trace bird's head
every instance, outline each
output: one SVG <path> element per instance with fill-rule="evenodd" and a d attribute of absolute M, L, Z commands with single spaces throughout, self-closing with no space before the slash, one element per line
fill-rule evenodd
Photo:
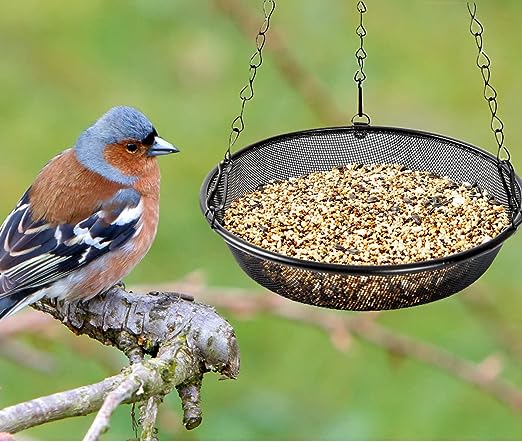
<path fill-rule="evenodd" d="M 156 161 L 156 156 L 179 152 L 177 148 L 158 136 L 157 131 L 147 117 L 137 110 L 131 107 L 119 106 L 111 109 L 80 135 L 74 148 L 77 159 L 83 166 L 111 181 L 126 185 L 132 185 L 147 166 Z"/>

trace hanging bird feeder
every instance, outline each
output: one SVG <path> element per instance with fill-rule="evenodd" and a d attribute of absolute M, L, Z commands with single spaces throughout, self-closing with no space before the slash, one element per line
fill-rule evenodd
<path fill-rule="evenodd" d="M 362 19 L 367 7 L 358 1 L 360 46 L 356 53 L 359 68 L 354 77 L 358 92 L 358 110 L 350 126 L 313 129 L 280 135 L 255 143 L 232 154 L 231 150 L 244 127 L 243 115 L 246 102 L 253 98 L 253 83 L 262 60 L 262 51 L 275 4 L 274 0 L 264 0 L 265 20 L 256 39 L 257 50 L 251 58 L 249 83 L 240 91 L 241 112 L 233 122 L 228 149 L 223 160 L 212 170 L 203 183 L 200 200 L 202 209 L 213 230 L 224 239 L 241 267 L 254 280 L 271 291 L 296 301 L 334 309 L 359 310 L 379 310 L 403 308 L 431 302 L 457 293 L 477 280 L 489 267 L 505 240 L 513 234 L 522 221 L 521 204 L 521 182 L 514 172 L 508 151 L 504 144 L 503 124 L 497 115 L 497 93 L 490 83 L 490 60 L 483 50 L 482 26 L 476 17 L 476 5 L 467 4 L 471 19 L 470 29 L 478 48 L 477 64 L 484 80 L 484 95 L 491 111 L 491 124 L 498 146 L 496 156 L 470 144 L 449 137 L 416 130 L 370 125 L 370 119 L 363 109 L 364 62 L 367 56 L 363 45 L 366 34 Z M 417 259 L 410 259 L 410 247 L 397 232 L 397 223 L 403 223 L 409 235 L 413 235 L 420 251 Z M 305 237 L 300 238 L 286 225 L 276 230 L 271 220 L 278 222 L 285 217 L 308 229 Z M 368 251 L 352 246 L 358 237 L 363 243 L 371 234 L 382 242 L 367 245 Z M 324 223 L 337 227 L 335 241 L 327 243 Z M 412 188 L 391 190 L 392 182 L 413 179 Z M 303 250 L 303 244 L 315 234 L 318 250 Z M 342 215 L 336 218 L 326 216 L 324 207 L 335 207 Z M 465 212 L 463 205 L 468 199 L 478 205 L 475 212 Z M 238 221 L 250 229 L 250 236 L 238 234 Z M 435 236 L 423 241 L 420 232 L 429 228 Z M 441 256 L 430 254 L 436 247 L 452 251 Z M 257 211 L 261 217 L 255 223 L 248 218 Z M 461 229 L 456 237 L 451 236 L 453 227 Z M 328 190 L 328 181 L 336 182 L 337 187 Z M 408 221 L 397 221 L 406 212 Z M 389 242 L 383 234 L 395 235 Z M 382 250 L 385 246 L 391 250 L 386 256 Z M 491 235 L 481 231 L 491 227 Z M 463 231 L 462 223 L 469 223 Z"/>

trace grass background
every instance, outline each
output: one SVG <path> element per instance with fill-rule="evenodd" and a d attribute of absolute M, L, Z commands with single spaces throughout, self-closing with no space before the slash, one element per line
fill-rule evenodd
<path fill-rule="evenodd" d="M 26 0 L 22 2 L 2 2 L 0 13 L 0 214 L 6 215 L 49 158 L 74 143 L 79 133 L 112 105 L 134 105 L 148 115 L 163 137 L 180 147 L 182 154 L 162 159 L 162 207 L 159 233 L 154 247 L 126 283 L 154 283 L 180 278 L 193 270 L 202 270 L 211 285 L 256 288 L 240 270 L 217 235 L 212 233 L 198 208 L 199 187 L 208 171 L 222 158 L 228 140 L 229 124 L 240 108 L 237 93 L 246 81 L 256 28 L 247 40 L 211 0 L 95 0 L 76 2 Z M 219 382 L 216 376 L 207 376 L 203 388 L 204 421 L 200 428 L 188 433 L 180 425 L 179 399 L 173 394 L 167 398 L 158 424 L 161 439 L 520 439 L 522 434 L 520 415 L 481 392 L 423 364 L 395 357 L 357 340 L 345 354 L 334 349 L 324 332 L 299 324 L 263 315 L 250 320 L 228 317 L 236 329 L 242 352 L 242 372 L 236 382 Z M 446 134 L 494 151 L 487 106 L 482 97 L 482 80 L 474 62 L 476 48 L 468 30 L 468 15 L 464 1 L 428 0 L 367 0 L 367 15 L 365 107 L 374 124 L 416 128 Z M 485 277 L 462 295 L 422 307 L 383 313 L 378 320 L 391 328 L 435 344 L 477 362 L 495 353 L 504 363 L 504 377 L 522 385 L 520 366 L 501 345 L 495 325 L 486 327 L 462 300 L 478 291 L 492 302 L 499 324 L 510 328 L 514 341 L 520 341 L 521 281 L 519 253 L 522 237 L 511 238 Z M 273 20 L 297 58 L 327 87 L 349 121 L 356 108 L 353 75 L 357 67 L 353 54 L 357 46 L 355 0 L 299 1 L 280 1 Z M 41 373 L 0 359 L 0 407 L 91 382 L 116 372 L 125 361 L 114 351 L 64 332 L 51 340 L 38 336 L 23 336 L 25 343 L 52 354 L 57 364 L 52 373 Z M 520 124 L 522 60 L 522 2 L 485 0 L 478 3 L 479 17 L 485 27 L 486 50 L 493 62 L 493 84 L 498 90 L 501 117 L 506 125 L 506 139 L 517 171 L 522 167 L 522 128 Z M 256 97 L 247 109 L 246 128 L 238 146 L 279 133 L 340 123 L 321 120 L 278 72 L 267 53 L 256 83 Z M 85 417 L 49 424 L 22 433 L 24 437 L 40 439 L 76 439 L 82 437 L 93 417 Z M 106 439 L 132 439 L 128 406 L 119 408 Z M 261 1 L 245 0 L 244 4 L 261 20 Z"/>

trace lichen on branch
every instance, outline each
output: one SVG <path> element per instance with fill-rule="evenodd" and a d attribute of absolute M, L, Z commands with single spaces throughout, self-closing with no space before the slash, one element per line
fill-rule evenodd
<path fill-rule="evenodd" d="M 109 292 L 85 302 L 69 302 L 50 300 L 43 300 L 34 305 L 35 308 L 50 314 L 78 335 L 86 334 L 104 344 L 116 347 L 128 356 L 131 364 L 119 374 L 90 385 L 36 399 L 0 410 L 0 432 L 13 433 L 48 422 L 74 416 L 84 415 L 100 410 L 86 436 L 86 440 L 96 440 L 108 428 L 111 414 L 119 404 L 149 402 L 156 405 L 141 407 L 144 414 L 140 420 L 146 423 L 146 430 L 141 437 L 148 440 L 154 434 L 152 430 L 157 408 L 162 398 L 177 387 L 185 413 L 185 423 L 188 428 L 193 428 L 201 422 L 199 406 L 199 394 L 186 395 L 187 391 L 198 392 L 203 374 L 210 371 L 217 372 L 228 378 L 236 378 L 239 371 L 239 351 L 233 327 L 211 307 L 190 301 L 180 294 L 152 292 L 145 294 L 137 294 L 113 287 Z"/>

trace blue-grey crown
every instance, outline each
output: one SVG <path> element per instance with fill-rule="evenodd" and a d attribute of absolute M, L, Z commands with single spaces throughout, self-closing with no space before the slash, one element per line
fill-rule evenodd
<path fill-rule="evenodd" d="M 99 174 L 112 181 L 125 185 L 132 185 L 138 177 L 126 175 L 111 165 L 107 163 L 104 157 L 104 152 L 106 145 L 127 139 L 144 140 L 154 129 L 152 123 L 139 111 L 131 107 L 122 106 L 112 108 L 107 112 L 90 127 L 83 132 L 78 139 L 74 148 L 78 161 L 85 167 Z"/>

